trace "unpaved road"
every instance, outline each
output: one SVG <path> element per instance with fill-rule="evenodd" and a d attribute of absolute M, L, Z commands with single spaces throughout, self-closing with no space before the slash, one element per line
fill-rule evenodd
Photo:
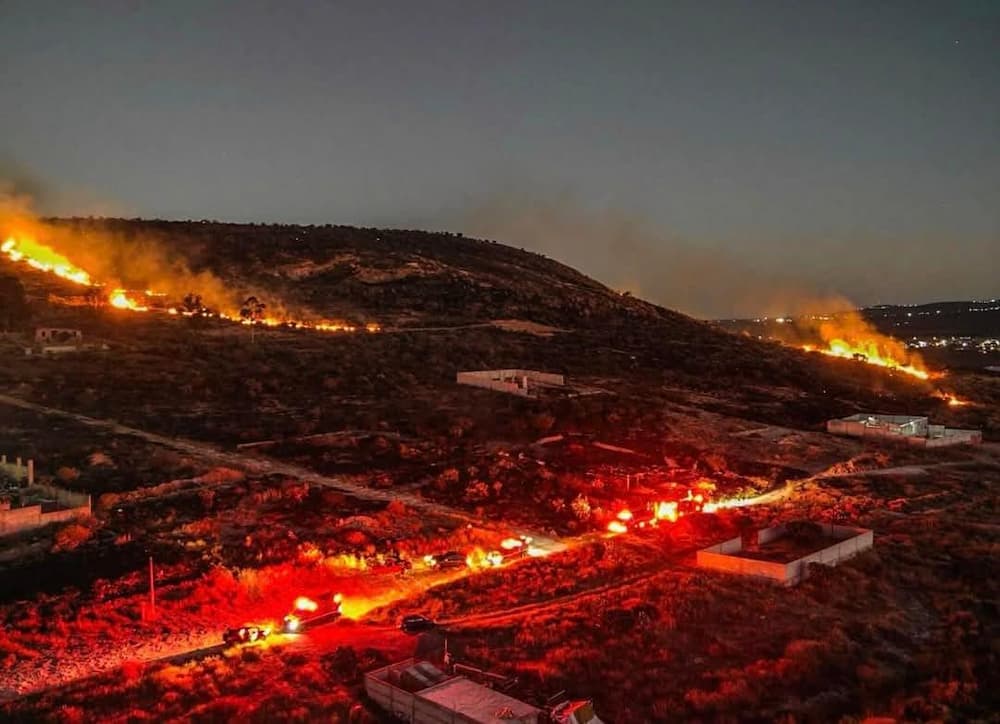
<path fill-rule="evenodd" d="M 116 434 L 135 437 L 156 445 L 175 450 L 213 465 L 242 469 L 256 475 L 278 474 L 339 491 L 361 499 L 385 502 L 398 501 L 414 510 L 482 528 L 491 527 L 485 521 L 464 511 L 431 501 L 412 493 L 390 489 L 386 490 L 370 488 L 336 476 L 325 476 L 301 466 L 256 456 L 238 451 L 228 451 L 212 445 L 181 438 L 169 437 L 121 424 L 113 420 L 105 420 L 42 405 L 0 393 L 0 405 L 7 405 L 29 410 L 42 414 L 70 419 L 84 425 L 110 431 Z M 564 547 L 556 540 L 539 531 L 507 528 L 502 534 L 522 534 L 532 537 L 535 545 L 549 553 L 559 551 Z"/>

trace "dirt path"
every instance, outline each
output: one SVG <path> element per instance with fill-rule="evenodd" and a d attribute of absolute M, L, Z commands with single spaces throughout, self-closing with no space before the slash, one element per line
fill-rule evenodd
<path fill-rule="evenodd" d="M 42 405 L 0 393 L 0 403 L 48 415 L 70 419 L 81 424 L 110 431 L 116 434 L 132 436 L 157 445 L 177 451 L 217 466 L 238 468 L 257 475 L 279 474 L 319 486 L 327 487 L 360 499 L 385 502 L 398 501 L 414 510 L 482 528 L 491 527 L 485 521 L 464 511 L 431 501 L 412 493 L 393 489 L 373 489 L 336 476 L 324 476 L 304 467 L 237 451 L 227 451 L 212 445 L 181 438 L 169 437 L 121 424 L 113 420 L 105 420 Z M 507 529 L 503 534 L 523 534 L 532 537 L 535 545 L 551 553 L 563 549 L 559 542 L 541 532 L 519 529 Z"/>
<path fill-rule="evenodd" d="M 807 480 L 818 480 L 870 476 L 913 475 L 929 475 L 931 470 L 955 467 L 960 467 L 978 463 L 987 465 L 995 461 L 986 461 L 980 456 L 973 456 L 966 460 L 941 462 L 925 464 L 913 464 L 866 470 L 860 470 L 848 472 L 820 473 L 811 477 Z"/>

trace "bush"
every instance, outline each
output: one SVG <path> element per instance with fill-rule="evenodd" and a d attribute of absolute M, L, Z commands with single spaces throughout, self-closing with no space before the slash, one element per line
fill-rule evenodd
<path fill-rule="evenodd" d="M 73 550 L 89 540 L 94 532 L 88 527 L 79 523 L 72 523 L 58 530 L 54 538 L 53 552 L 62 551 Z"/>

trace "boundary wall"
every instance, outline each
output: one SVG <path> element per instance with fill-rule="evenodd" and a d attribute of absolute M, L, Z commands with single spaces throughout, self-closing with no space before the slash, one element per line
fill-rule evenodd
<path fill-rule="evenodd" d="M 808 576 L 809 563 L 820 563 L 826 565 L 835 565 L 873 547 L 873 532 L 867 529 L 821 523 L 824 536 L 832 541 L 831 545 L 787 563 L 764 560 L 742 556 L 744 548 L 742 538 L 734 538 L 698 551 L 696 557 L 697 567 L 774 580 L 786 586 L 794 585 Z M 787 526 L 781 525 L 757 531 L 758 545 L 763 545 L 787 535 Z"/>
<path fill-rule="evenodd" d="M 983 441 L 981 430 L 951 428 L 930 423 L 926 417 L 912 416 L 900 416 L 859 413 L 845 418 L 828 420 L 826 424 L 827 433 L 854 437 L 892 440 L 913 446 L 932 448 L 963 444 L 979 444 Z"/>
<path fill-rule="evenodd" d="M 79 516 L 90 515 L 92 511 L 92 501 L 90 495 L 71 491 L 53 486 L 41 484 L 35 484 L 29 489 L 43 500 L 20 507 L 10 507 L 10 502 L 0 503 L 0 536 L 11 535 L 54 523 L 69 521 Z"/>
<path fill-rule="evenodd" d="M 456 383 L 527 397 L 531 396 L 531 388 L 535 386 L 544 387 L 561 387 L 565 385 L 565 379 L 563 375 L 522 369 L 500 369 L 496 370 L 464 371 L 456 373 Z"/>

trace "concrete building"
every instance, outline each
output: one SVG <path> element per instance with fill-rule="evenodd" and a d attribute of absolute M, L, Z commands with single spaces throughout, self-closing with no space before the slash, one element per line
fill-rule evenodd
<path fill-rule="evenodd" d="M 60 328 L 37 328 L 35 331 L 35 343 L 42 345 L 54 344 L 54 345 L 77 344 L 82 343 L 83 339 L 82 331 L 78 329 Z"/>
<path fill-rule="evenodd" d="M 938 447 L 963 444 L 977 444 L 982 442 L 982 434 L 980 430 L 948 428 L 943 425 L 931 424 L 928 418 L 920 416 L 888 415 L 865 413 L 860 413 L 841 419 L 829 420 L 826 425 L 827 431 L 833 434 L 864 438 L 890 439 L 910 445 L 924 447 Z"/>
<path fill-rule="evenodd" d="M 810 562 L 833 566 L 873 547 L 873 532 L 867 529 L 827 524 L 815 524 L 824 542 L 813 545 L 805 545 L 791 542 L 787 524 L 758 530 L 755 544 L 746 547 L 742 538 L 738 537 L 698 551 L 695 557 L 698 567 L 724 572 L 770 579 L 786 586 L 794 585 L 807 577 Z"/>
<path fill-rule="evenodd" d="M 48 485 L 35 483 L 33 460 L 28 460 L 24 465 L 19 457 L 14 464 L 7 462 L 7 456 L 0 457 L 0 537 L 19 533 L 49 524 L 71 520 L 79 516 L 92 514 L 91 496 Z"/>
<path fill-rule="evenodd" d="M 27 485 L 34 485 L 34 461 L 30 459 L 26 461 L 22 462 L 22 458 L 16 457 L 14 462 L 9 462 L 6 455 L 0 455 L 0 483 L 4 477 L 16 482 L 26 481 Z"/>
<path fill-rule="evenodd" d="M 429 663 L 409 659 L 367 673 L 364 677 L 365 691 L 374 702 L 396 719 L 415 724 L 538 724 L 543 710 L 471 680 L 463 676 L 450 676 Z"/>
<path fill-rule="evenodd" d="M 520 369 L 500 369 L 496 370 L 466 371 L 458 372 L 455 380 L 459 384 L 469 385 L 526 397 L 536 397 L 539 390 L 565 387 L 565 379 L 563 375 Z"/>

